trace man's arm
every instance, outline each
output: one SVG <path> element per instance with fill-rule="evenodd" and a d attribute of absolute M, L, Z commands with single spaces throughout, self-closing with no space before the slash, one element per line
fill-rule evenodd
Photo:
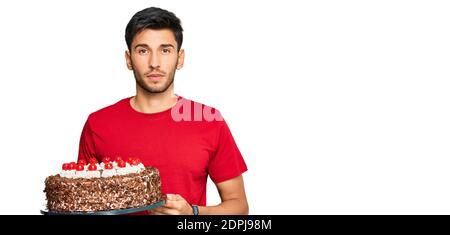
<path fill-rule="evenodd" d="M 233 214 L 246 215 L 249 213 L 249 209 L 246 197 L 243 179 L 242 175 L 235 178 L 216 184 L 218 190 L 222 201 L 219 205 L 215 206 L 199 207 L 199 215 L 226 214 Z"/>
<path fill-rule="evenodd" d="M 235 178 L 216 184 L 218 190 L 222 201 L 219 205 L 213 206 L 199 207 L 199 215 L 217 215 L 222 214 L 231 215 L 236 214 L 245 215 L 249 213 L 249 209 L 246 197 L 243 179 L 242 175 Z M 167 198 L 166 204 L 151 211 L 154 215 L 193 215 L 193 210 L 186 200 L 179 195 L 175 194 L 169 194 Z"/>

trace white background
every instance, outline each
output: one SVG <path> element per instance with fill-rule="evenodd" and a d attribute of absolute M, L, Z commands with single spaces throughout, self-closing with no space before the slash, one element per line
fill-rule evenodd
<path fill-rule="evenodd" d="M 450 13 L 450 4 L 445 1 L 174 1 L 10 1 L 0 1 L 0 123 L 1 179 L 0 214 L 38 214 L 44 203 L 44 180 L 46 176 L 58 173 L 61 163 L 76 159 L 80 133 L 88 114 L 135 93 L 134 77 L 125 67 L 124 52 L 126 48 L 124 37 L 125 26 L 134 13 L 149 6 L 158 6 L 174 12 L 183 21 L 186 56 L 185 67 L 176 74 L 176 94 L 219 108 L 229 125 L 249 168 L 244 176 L 251 214 L 450 214 L 450 109 Z M 208 182 L 208 205 L 221 202 L 214 185 Z"/>

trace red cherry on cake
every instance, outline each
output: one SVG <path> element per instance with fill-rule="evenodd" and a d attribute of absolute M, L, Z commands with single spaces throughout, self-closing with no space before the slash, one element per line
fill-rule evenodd
<path fill-rule="evenodd" d="M 118 167 L 122 168 L 126 167 L 126 165 L 125 161 L 121 160 L 123 161 L 119 161 L 118 163 Z"/>
<path fill-rule="evenodd" d="M 64 163 L 62 166 L 62 170 L 68 170 L 69 166 L 69 164 L 68 163 Z"/>
<path fill-rule="evenodd" d="M 96 158 L 93 158 L 89 159 L 89 161 L 90 164 L 94 164 L 98 163 L 97 159 Z"/>
<path fill-rule="evenodd" d="M 96 165 L 91 163 L 88 168 L 89 171 L 93 171 L 97 170 L 97 166 Z"/>
<path fill-rule="evenodd" d="M 139 164 L 137 159 L 133 159 L 131 163 L 131 165 L 135 166 Z"/>
<path fill-rule="evenodd" d="M 137 163 L 138 164 L 142 163 L 141 162 L 140 158 L 135 158 L 135 159 Z"/>
<path fill-rule="evenodd" d="M 76 167 L 76 163 L 74 162 L 70 162 L 68 168 L 68 170 L 74 170 Z"/>
<path fill-rule="evenodd" d="M 76 166 L 76 170 L 79 171 L 83 171 L 84 169 L 84 164 L 79 164 Z"/>
<path fill-rule="evenodd" d="M 117 156 L 115 160 L 117 162 L 123 161 L 121 157 L 119 156 Z"/>
<path fill-rule="evenodd" d="M 80 159 L 78 162 L 78 164 L 80 164 L 84 166 L 85 164 L 86 166 L 86 161 L 84 159 Z"/>
<path fill-rule="evenodd" d="M 102 161 L 104 162 L 102 163 L 106 163 L 105 164 L 110 162 L 112 160 L 108 157 L 104 157 Z"/>
<path fill-rule="evenodd" d="M 113 167 L 112 163 L 108 162 L 110 163 L 106 163 L 105 165 L 105 169 L 113 169 Z"/>

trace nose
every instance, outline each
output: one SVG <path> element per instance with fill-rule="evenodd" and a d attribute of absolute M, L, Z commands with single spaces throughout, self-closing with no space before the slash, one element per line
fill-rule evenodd
<path fill-rule="evenodd" d="M 150 57 L 149 58 L 150 62 L 149 60 L 149 66 L 153 68 L 157 68 L 160 67 L 160 55 L 159 57 L 158 53 L 152 53 Z"/>

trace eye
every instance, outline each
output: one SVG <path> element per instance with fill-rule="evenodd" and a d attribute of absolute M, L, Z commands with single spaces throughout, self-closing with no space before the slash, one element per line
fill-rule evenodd
<path fill-rule="evenodd" d="M 143 55 L 144 55 L 148 53 L 148 50 L 143 48 L 139 49 L 138 50 L 138 54 Z"/>
<path fill-rule="evenodd" d="M 163 54 L 168 54 L 172 51 L 168 48 L 163 48 L 162 51 Z"/>

